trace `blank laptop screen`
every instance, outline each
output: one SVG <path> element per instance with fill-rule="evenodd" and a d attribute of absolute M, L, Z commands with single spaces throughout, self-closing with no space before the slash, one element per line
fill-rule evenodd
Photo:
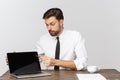
<path fill-rule="evenodd" d="M 10 73 L 19 74 L 25 74 L 32 73 L 36 73 L 41 71 L 41 69 L 39 61 L 37 52 L 17 52 L 15 53 L 7 53 L 8 61 L 10 72 Z"/>

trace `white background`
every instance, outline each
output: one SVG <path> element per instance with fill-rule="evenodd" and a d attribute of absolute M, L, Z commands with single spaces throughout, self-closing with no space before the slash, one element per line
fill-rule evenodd
<path fill-rule="evenodd" d="M 34 49 L 35 47 L 36 42 L 39 38 L 40 36 L 46 32 L 47 32 L 44 22 L 44 20 L 42 20 L 43 13 L 48 9 L 54 7 L 58 7 L 62 9 L 65 17 L 65 21 L 64 26 L 67 29 L 71 29 L 78 30 L 86 40 L 86 46 L 88 54 L 89 59 L 88 60 L 88 65 L 96 65 L 100 67 L 101 68 L 112 68 L 116 69 L 120 71 L 120 62 L 119 64 L 120 58 L 120 30 L 120 0 L 70 0 L 0 0 L 0 75 L 2 75 L 8 68 L 6 65 L 5 61 L 5 57 L 7 52 L 16 51 L 29 51 Z"/>

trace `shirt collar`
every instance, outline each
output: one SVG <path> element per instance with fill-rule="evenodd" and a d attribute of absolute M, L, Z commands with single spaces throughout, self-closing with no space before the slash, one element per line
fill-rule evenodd
<path fill-rule="evenodd" d="M 59 38 L 62 39 L 65 33 L 65 32 L 64 28 L 63 31 L 60 35 Z"/>
<path fill-rule="evenodd" d="M 64 28 L 62 32 L 59 36 L 59 39 L 62 39 L 63 35 L 64 37 L 65 32 Z M 51 38 L 55 40 L 56 40 L 56 37 L 58 36 L 52 36 L 50 35 Z"/>

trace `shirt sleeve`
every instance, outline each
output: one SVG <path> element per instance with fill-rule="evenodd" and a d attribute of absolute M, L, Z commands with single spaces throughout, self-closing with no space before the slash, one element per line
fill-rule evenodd
<path fill-rule="evenodd" d="M 74 62 L 76 66 L 77 70 L 81 70 L 86 68 L 87 64 L 87 54 L 86 49 L 84 44 L 85 40 L 82 38 L 80 34 L 78 34 L 78 36 L 76 40 L 75 48 L 76 60 L 75 58 Z"/>
<path fill-rule="evenodd" d="M 41 46 L 41 41 L 39 40 L 36 44 L 36 50 L 38 53 L 39 54 L 43 54 L 44 52 L 43 48 Z"/>

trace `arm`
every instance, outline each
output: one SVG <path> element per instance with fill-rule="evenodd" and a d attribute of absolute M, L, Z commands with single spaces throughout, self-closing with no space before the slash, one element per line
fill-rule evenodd
<path fill-rule="evenodd" d="M 70 60 L 72 61 L 60 60 L 56 59 L 45 56 L 42 56 L 41 59 L 46 66 L 58 66 L 66 68 L 69 68 L 73 70 L 76 70 L 76 65 L 75 67 L 74 61 Z"/>
<path fill-rule="evenodd" d="M 74 61 L 70 60 L 72 61 L 59 60 L 55 60 L 55 64 L 53 65 L 58 66 L 60 66 L 65 68 L 69 68 L 73 70 L 76 70 L 76 65 L 75 67 Z"/>
<path fill-rule="evenodd" d="M 77 70 L 81 70 L 86 68 L 87 64 L 87 59 L 88 59 L 86 50 L 85 46 L 84 42 L 85 43 L 84 37 L 83 39 L 80 34 L 76 35 L 78 36 L 76 40 L 75 50 L 76 56 L 76 60 L 75 58 L 74 62 L 76 66 Z"/>

